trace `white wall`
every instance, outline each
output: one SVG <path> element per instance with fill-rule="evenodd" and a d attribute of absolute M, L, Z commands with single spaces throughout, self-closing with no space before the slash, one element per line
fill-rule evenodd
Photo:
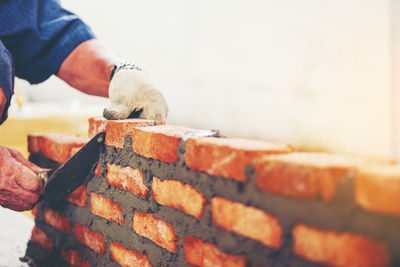
<path fill-rule="evenodd" d="M 332 1 L 310 0 L 293 1 L 251 0 L 145 0 L 110 0 L 62 0 L 63 5 L 77 13 L 91 26 L 98 37 L 108 43 L 118 51 L 150 72 L 152 77 L 165 94 L 170 107 L 169 123 L 222 130 L 222 134 L 288 142 L 301 147 L 310 147 L 341 152 L 390 157 L 390 1 L 372 0 L 342 0 Z M 54 79 L 49 81 L 33 89 L 43 95 L 35 98 L 57 98 L 62 99 L 75 97 L 88 101 L 80 93 L 60 92 L 62 84 Z"/>

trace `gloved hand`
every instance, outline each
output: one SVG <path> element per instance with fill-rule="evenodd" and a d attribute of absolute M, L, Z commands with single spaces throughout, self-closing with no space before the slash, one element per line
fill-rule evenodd
<path fill-rule="evenodd" d="M 109 88 L 109 98 L 111 101 L 111 108 L 104 108 L 103 116 L 107 119 L 125 119 L 129 117 L 132 112 L 139 114 L 138 118 L 157 120 L 165 120 L 168 114 L 168 107 L 166 102 L 162 93 L 153 86 L 145 72 L 135 67 L 127 67 L 118 68 L 112 78 Z"/>
<path fill-rule="evenodd" d="M 18 211 L 28 210 L 32 209 L 41 194 L 43 194 L 43 182 L 37 175 L 37 173 L 44 170 L 30 162 L 22 156 L 22 154 L 15 150 L 0 146 L 0 205 L 7 208 Z"/>

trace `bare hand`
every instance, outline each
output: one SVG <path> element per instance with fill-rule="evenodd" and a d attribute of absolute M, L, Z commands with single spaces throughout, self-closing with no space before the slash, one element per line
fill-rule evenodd
<path fill-rule="evenodd" d="M 43 182 L 37 175 L 38 172 L 43 171 L 43 169 L 30 162 L 22 156 L 22 154 L 15 150 L 0 146 L 0 205 L 17 211 L 29 210 L 33 208 L 39 197 L 43 192 Z"/>

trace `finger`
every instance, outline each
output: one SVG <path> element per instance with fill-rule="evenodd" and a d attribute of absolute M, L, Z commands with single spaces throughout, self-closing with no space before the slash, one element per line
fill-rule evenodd
<path fill-rule="evenodd" d="M 145 107 L 143 111 L 140 115 L 139 117 L 143 119 L 165 121 L 168 113 L 168 107 L 166 106 L 158 105 L 160 106 L 155 105 L 151 105 L 146 107 Z"/>
<path fill-rule="evenodd" d="M 21 211 L 28 210 L 32 209 L 38 200 L 39 199 L 39 195 L 35 193 L 19 188 L 18 190 L 12 191 L 2 191 L 0 195 L 0 205 L 7 208 L 17 211 Z"/>
<path fill-rule="evenodd" d="M 103 116 L 107 119 L 112 120 L 124 119 L 128 118 L 132 111 L 132 109 L 125 105 L 121 104 L 119 105 L 113 106 L 110 108 L 105 108 L 103 112 Z"/>
<path fill-rule="evenodd" d="M 24 189 L 33 192 L 41 194 L 43 194 L 44 189 L 43 180 L 38 177 L 33 171 L 26 167 L 22 165 L 21 166 L 21 171 L 15 180 L 18 185 Z"/>
<path fill-rule="evenodd" d="M 41 168 L 28 160 L 18 151 L 13 149 L 7 148 L 11 155 L 14 159 L 22 164 L 31 170 L 36 174 L 42 171 L 44 171 L 45 170 Z"/>

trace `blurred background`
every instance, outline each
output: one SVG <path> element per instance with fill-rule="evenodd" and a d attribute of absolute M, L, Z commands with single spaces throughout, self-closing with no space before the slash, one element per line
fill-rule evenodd
<path fill-rule="evenodd" d="M 304 0 L 292 1 L 250 0 L 168 0 L 112 0 L 62 0 L 64 7 L 76 13 L 91 26 L 97 37 L 107 43 L 124 56 L 148 71 L 155 82 L 165 95 L 170 108 L 168 123 L 208 129 L 220 129 L 223 135 L 253 138 L 291 143 L 298 149 L 337 152 L 387 158 L 395 158 L 398 150 L 398 93 L 396 63 L 399 59 L 398 35 L 399 23 L 398 0 L 338 0 L 334 1 Z M 26 133 L 55 131 L 86 134 L 86 117 L 101 114 L 104 106 L 108 104 L 106 100 L 85 95 L 71 88 L 55 77 L 41 84 L 33 86 L 22 80 L 17 80 L 17 95 L 10 111 L 10 120 L 0 128 L 0 141 L 7 140 L 11 145 L 24 151 Z"/>

